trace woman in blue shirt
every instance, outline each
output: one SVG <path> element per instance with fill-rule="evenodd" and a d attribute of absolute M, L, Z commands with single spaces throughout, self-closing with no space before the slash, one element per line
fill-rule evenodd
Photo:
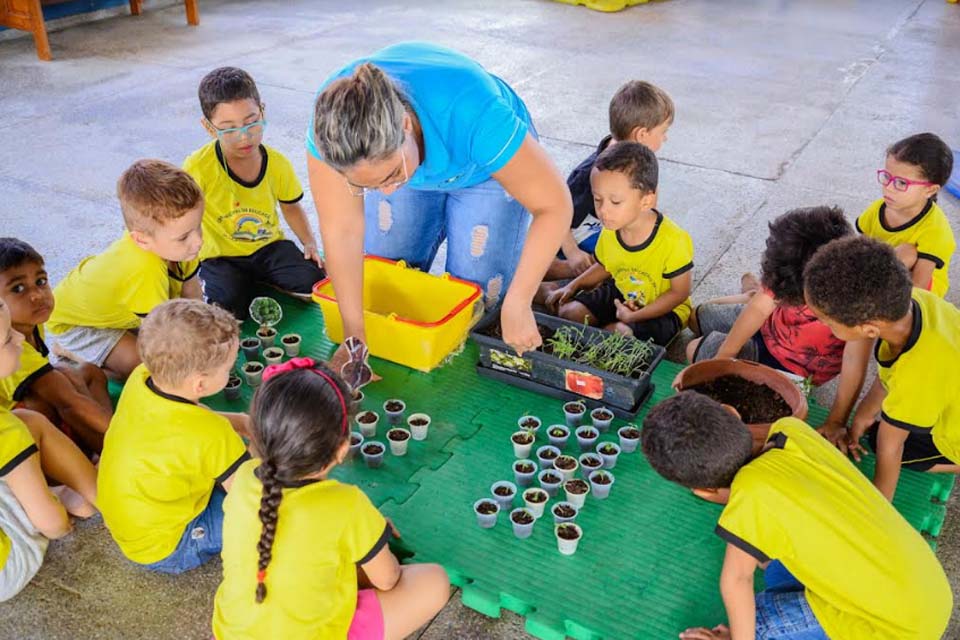
<path fill-rule="evenodd" d="M 505 82 L 484 70 L 477 62 L 455 51 L 427 43 L 401 43 L 349 64 L 330 76 L 319 91 L 307 140 L 309 176 L 325 251 L 325 265 L 335 287 L 346 336 L 364 337 L 362 302 L 363 252 L 404 261 L 428 270 L 443 239 L 448 241 L 446 271 L 483 286 L 488 306 L 502 299 L 503 339 L 521 353 L 542 343 L 531 310 L 532 298 L 564 236 L 572 215 L 571 199 L 563 179 L 539 144 L 524 103 Z"/>

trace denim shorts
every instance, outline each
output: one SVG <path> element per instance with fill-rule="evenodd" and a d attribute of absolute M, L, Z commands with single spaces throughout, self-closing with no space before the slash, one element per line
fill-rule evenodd
<path fill-rule="evenodd" d="M 223 539 L 222 534 L 224 516 L 223 511 L 223 503 L 226 493 L 218 484 L 214 489 L 207 507 L 192 521 L 187 526 L 176 549 L 167 557 L 155 563 L 144 565 L 148 570 L 171 574 L 179 574 L 197 568 L 221 553 Z"/>
<path fill-rule="evenodd" d="M 756 640 L 830 640 L 814 615 L 805 596 L 804 587 L 779 561 L 773 560 L 769 564 L 764 574 L 766 589 L 756 595 Z"/>

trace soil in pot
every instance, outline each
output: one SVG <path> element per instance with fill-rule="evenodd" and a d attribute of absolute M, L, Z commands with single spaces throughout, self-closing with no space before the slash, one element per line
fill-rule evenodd
<path fill-rule="evenodd" d="M 596 418 L 597 420 L 604 421 L 612 420 L 615 416 L 607 410 L 598 410 L 592 414 L 592 417 Z"/>
<path fill-rule="evenodd" d="M 477 512 L 483 515 L 490 515 L 498 512 L 498 507 L 495 502 L 489 501 L 482 501 L 476 508 Z"/>
<path fill-rule="evenodd" d="M 399 442 L 409 439 L 410 435 L 407 431 L 403 430 L 390 430 L 386 436 L 391 440 Z"/>
<path fill-rule="evenodd" d="M 515 463 L 514 469 L 521 473 L 533 473 L 535 470 L 535 466 L 531 463 L 525 462 Z"/>
<path fill-rule="evenodd" d="M 399 412 L 403 411 L 405 407 L 404 404 L 398 401 L 390 401 L 386 403 L 385 408 L 387 411 L 394 412 Z"/>
<path fill-rule="evenodd" d="M 520 434 L 514 434 L 512 437 L 512 441 L 517 444 L 524 445 L 530 444 L 534 441 L 534 437 L 528 433 L 524 433 Z"/>
<path fill-rule="evenodd" d="M 355 445 L 359 444 L 362 440 L 362 437 L 358 434 L 352 433 L 350 437 L 350 441 L 351 445 Z"/>
<path fill-rule="evenodd" d="M 575 527 L 562 524 L 557 527 L 557 536 L 565 540 L 575 540 L 581 536 Z M 561 516 L 565 518 L 570 516 Z"/>
<path fill-rule="evenodd" d="M 567 482 L 565 486 L 566 490 L 573 494 L 579 495 L 587 493 L 589 487 L 586 482 L 582 480 L 576 479 Z"/>
<path fill-rule="evenodd" d="M 289 335 L 282 338 L 282 343 L 288 345 L 292 345 L 296 344 L 300 342 L 300 338 L 296 336 Z"/>
<path fill-rule="evenodd" d="M 511 514 L 511 520 L 517 524 L 522 525 L 528 525 L 533 523 L 535 519 L 534 519 L 533 515 L 526 511 L 517 511 Z"/>
<path fill-rule="evenodd" d="M 706 395 L 723 404 L 727 404 L 735 408 L 740 414 L 742 421 L 747 424 L 772 423 L 780 418 L 792 415 L 792 409 L 782 397 L 771 387 L 753 382 L 735 375 L 726 375 L 709 382 L 690 387 L 689 390 Z"/>
<path fill-rule="evenodd" d="M 558 516 L 562 518 L 571 518 L 575 516 L 577 512 L 570 506 L 563 504 L 559 504 L 561 505 L 556 505 L 553 509 L 553 513 Z"/>
<path fill-rule="evenodd" d="M 561 469 L 565 470 L 569 470 L 574 469 L 577 465 L 576 461 L 574 458 L 566 456 L 560 456 L 555 462 L 555 466 Z"/>
<path fill-rule="evenodd" d="M 540 426 L 540 422 L 534 418 L 527 418 L 520 423 L 520 426 L 527 429 L 535 429 Z"/>
<path fill-rule="evenodd" d="M 577 435 L 584 439 L 593 439 L 599 437 L 599 432 L 591 428 L 592 429 L 581 430 Z"/>
<path fill-rule="evenodd" d="M 602 462 L 599 458 L 592 456 L 588 456 L 590 457 L 585 457 L 580 460 L 581 464 L 586 467 L 599 468 L 602 466 Z"/>
<path fill-rule="evenodd" d="M 365 424 L 369 424 L 373 423 L 377 421 L 377 415 L 370 411 L 367 411 L 360 414 L 357 418 L 358 422 Z"/>
<path fill-rule="evenodd" d="M 601 485 L 606 485 L 611 484 L 612 481 L 610 476 L 605 473 L 598 473 L 591 477 L 592 482 Z"/>
<path fill-rule="evenodd" d="M 558 428 L 554 428 L 548 434 L 556 438 L 563 438 L 569 435 L 568 431 Z"/>
<path fill-rule="evenodd" d="M 377 444 L 368 444 L 363 447 L 362 451 L 368 455 L 373 456 L 379 455 L 383 453 L 384 449 L 381 445 Z"/>
<path fill-rule="evenodd" d="M 549 484 L 558 484 L 562 481 L 562 477 L 557 474 L 547 473 L 542 476 L 542 481 Z"/>
<path fill-rule="evenodd" d="M 637 428 L 629 427 L 631 428 L 626 428 L 620 431 L 620 435 L 627 439 L 634 440 L 640 438 L 640 432 Z"/>
<path fill-rule="evenodd" d="M 598 451 L 603 454 L 608 455 L 616 455 L 619 451 L 611 444 L 605 444 L 600 447 Z"/>
<path fill-rule="evenodd" d="M 494 494 L 502 497 L 506 497 L 514 495 L 514 491 L 510 487 L 504 486 L 498 486 L 493 490 Z"/>
<path fill-rule="evenodd" d="M 538 452 L 538 456 L 543 459 L 551 460 L 555 459 L 559 456 L 556 451 L 552 449 L 545 449 L 542 451 Z"/>
<path fill-rule="evenodd" d="M 565 411 L 571 414 L 583 414 L 585 411 L 585 406 L 579 403 L 568 403 L 563 406 Z"/>
<path fill-rule="evenodd" d="M 524 494 L 524 499 L 532 503 L 539 503 L 546 502 L 548 498 L 546 494 L 540 491 L 532 491 Z"/>
<path fill-rule="evenodd" d="M 409 421 L 410 426 L 425 426 L 429 424 L 427 420 L 423 418 L 414 418 Z"/>

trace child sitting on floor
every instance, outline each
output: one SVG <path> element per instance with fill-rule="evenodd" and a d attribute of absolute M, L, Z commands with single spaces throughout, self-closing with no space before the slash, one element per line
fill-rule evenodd
<path fill-rule="evenodd" d="M 585 322 L 665 346 L 685 326 L 691 310 L 690 297 L 693 263 L 693 245 L 689 234 L 657 210 L 658 165 L 654 152 L 640 143 L 622 142 L 604 151 L 597 159 L 591 174 L 591 183 L 598 214 L 604 226 L 594 251 L 598 262 L 568 284 L 550 294 L 547 299 L 547 306 L 558 308 L 560 317 L 580 323 Z"/>
<path fill-rule="evenodd" d="M 83 260 L 54 289 L 56 305 L 47 324 L 52 361 L 56 366 L 63 358 L 78 363 L 88 362 L 104 369 L 109 376 L 124 380 L 140 362 L 135 333 L 143 318 L 157 305 L 171 298 L 201 296 L 196 274 L 202 238 L 203 193 L 189 175 L 171 164 L 157 160 L 138 160 L 121 175 L 116 188 L 127 232 L 103 252 Z"/>
<path fill-rule="evenodd" d="M 295 294 L 310 295 L 314 284 L 324 278 L 321 259 L 308 219 L 300 202 L 304 192 L 289 160 L 277 150 L 261 144 L 266 124 L 263 104 L 253 78 L 244 71 L 233 67 L 222 67 L 209 72 L 200 83 L 199 100 L 203 115 L 201 123 L 213 140 L 189 156 L 182 167 L 197 180 L 204 193 L 206 206 L 203 218 L 204 242 L 200 275 L 203 282 L 205 299 L 230 311 L 240 319 L 246 318 L 257 283 L 264 283 Z M 277 214 L 277 207 L 302 245 L 302 250 L 284 237 Z"/>
<path fill-rule="evenodd" d="M 54 306 L 54 299 L 42 256 L 26 242 L 13 238 L 0 238 L 0 292 L 9 307 L 13 327 L 25 336 L 19 368 L 13 375 L 0 379 L 0 405 L 11 410 L 16 406 L 41 412 L 55 424 L 60 424 L 90 451 L 99 452 L 112 414 L 112 407 L 107 390 L 107 380 L 101 369 L 89 363 L 73 366 L 65 363 L 55 369 L 49 362 L 43 325 L 49 318 Z"/>
<path fill-rule="evenodd" d="M 660 403 L 649 412 L 642 429 L 642 448 L 651 466 L 662 476 L 708 499 L 718 491 L 730 494 L 715 531 L 727 544 L 719 583 L 730 626 L 690 629 L 679 634 L 682 640 L 794 638 L 860 640 L 929 640 L 942 637 L 952 610 L 952 593 L 942 568 L 927 542 L 838 450 L 799 419 L 785 418 L 773 423 L 763 452 L 753 457 L 751 434 L 733 409 L 695 392 L 685 391 Z M 765 590 L 754 595 L 754 573 L 764 567 Z"/>
<path fill-rule="evenodd" d="M 177 574 L 197 567 L 219 554 L 222 542 L 223 500 L 240 465 L 250 457 L 238 432 L 245 433 L 245 414 L 219 414 L 200 404 L 198 400 L 222 391 L 234 366 L 239 345 L 237 321 L 229 312 L 197 300 L 173 300 L 156 307 L 144 321 L 138 339 L 143 364 L 136 368 L 125 385 L 105 439 L 98 481 L 101 509 L 106 526 L 126 557 L 150 570 Z"/>
<path fill-rule="evenodd" d="M 873 434 L 876 456 L 875 486 L 888 498 L 893 499 L 902 466 L 919 471 L 960 473 L 960 310 L 933 293 L 913 286 L 910 274 L 890 246 L 862 236 L 834 241 L 819 250 L 811 259 L 804 274 L 806 298 L 809 308 L 843 340 L 877 340 L 874 352 L 879 376 L 857 409 L 849 433 L 839 445 L 851 448 L 859 458 L 861 438 L 868 430 Z"/>
<path fill-rule="evenodd" d="M 914 286 L 932 291 L 943 299 L 949 288 L 949 265 L 957 244 L 945 212 L 936 204 L 936 196 L 949 179 L 953 165 L 953 152 L 939 137 L 931 133 L 921 133 L 906 138 L 895 143 L 888 149 L 884 168 L 877 171 L 877 178 L 882 187 L 883 196 L 864 211 L 856 221 L 857 231 L 894 247 L 898 257 L 910 271 Z"/>
<path fill-rule="evenodd" d="M 350 389 L 336 374 L 309 358 L 296 358 L 282 365 L 267 367 L 251 408 L 252 446 L 263 458 L 243 464 L 224 506 L 223 580 L 214 601 L 213 631 L 218 640 L 245 638 L 348 638 L 352 640 L 402 640 L 431 619 L 449 599 L 449 580 L 441 566 L 420 564 L 401 566 L 387 545 L 393 528 L 359 488 L 330 479 L 328 474 L 349 455 L 351 414 Z"/>
<path fill-rule="evenodd" d="M 834 239 L 854 234 L 852 228 L 839 208 L 822 206 L 789 211 L 771 222 L 762 259 L 761 290 L 752 296 L 744 296 L 746 304 L 705 303 L 695 308 L 690 324 L 691 330 L 704 336 L 690 342 L 687 347 L 687 357 L 692 363 L 713 358 L 736 358 L 754 361 L 795 374 L 819 386 L 840 374 L 840 384 L 829 415 L 821 429 L 825 436 L 835 441 L 846 435 L 845 425 L 862 388 L 873 341 L 862 340 L 845 343 L 833 335 L 829 326 L 820 321 L 803 301 L 803 269 L 816 250 Z"/>
<path fill-rule="evenodd" d="M 77 447 L 42 415 L 32 411 L 0 409 L 0 602 L 10 599 L 22 590 L 40 569 L 49 539 L 61 538 L 70 532 L 71 524 L 68 514 L 86 518 L 93 515 L 96 498 L 96 470 Z M 15 374 L 18 367 L 24 336 L 12 327 L 8 305 L 0 298 L 0 379 Z M 48 486 L 46 476 L 63 484 L 55 494 Z"/>

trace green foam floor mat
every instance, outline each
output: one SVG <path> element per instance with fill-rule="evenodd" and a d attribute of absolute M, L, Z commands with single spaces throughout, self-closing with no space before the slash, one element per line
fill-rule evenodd
<path fill-rule="evenodd" d="M 513 479 L 511 436 L 519 416 L 530 413 L 541 417 L 545 426 L 563 422 L 562 402 L 479 377 L 476 372 L 477 348 L 469 342 L 462 352 L 431 373 L 422 373 L 372 357 L 371 364 L 383 380 L 365 387 L 364 407 L 382 414 L 377 439 L 386 443 L 382 402 L 393 397 L 405 400 L 408 414 L 425 411 L 433 417 L 427 441 L 410 443 L 408 455 L 397 458 L 387 453 L 383 467 L 369 470 L 360 460 L 351 460 L 334 471 L 335 478 L 360 486 L 404 534 L 395 547 L 404 561 L 437 562 L 445 567 L 467 606 L 494 618 L 505 608 L 525 617 L 525 630 L 537 638 L 586 640 L 672 637 L 690 626 L 713 626 L 726 618 L 718 587 L 725 543 L 712 532 L 722 508 L 697 499 L 690 492 L 658 477 L 639 452 L 622 455 L 612 472 L 616 479 L 609 498 L 601 501 L 590 496 L 577 521 L 585 530 L 578 551 L 573 557 L 558 554 L 550 513 L 537 523 L 530 539 L 515 539 L 507 514 L 501 513 L 494 529 L 479 529 L 471 506 L 478 498 L 489 497 L 492 482 Z M 894 505 L 934 546 L 945 516 L 945 502 L 953 488 L 954 477 L 903 471 Z M 314 304 L 273 294 L 285 309 L 278 333 L 299 333 L 303 338 L 302 354 L 327 359 L 335 346 L 324 337 L 322 314 Z M 664 361 L 654 373 L 655 393 L 635 422 L 640 423 L 647 409 L 672 393 L 670 383 L 682 366 Z M 242 399 L 230 403 L 219 394 L 204 401 L 216 410 L 241 411 L 247 407 L 252 390 L 244 384 Z M 808 422 L 820 425 L 828 412 L 812 404 Z M 600 441 L 616 441 L 617 420 Z M 872 456 L 860 464 L 865 473 L 872 475 Z M 574 437 L 564 452 L 579 454 Z M 256 327 L 247 321 L 242 335 L 253 335 Z M 537 446 L 545 442 L 546 435 L 538 435 Z"/>

